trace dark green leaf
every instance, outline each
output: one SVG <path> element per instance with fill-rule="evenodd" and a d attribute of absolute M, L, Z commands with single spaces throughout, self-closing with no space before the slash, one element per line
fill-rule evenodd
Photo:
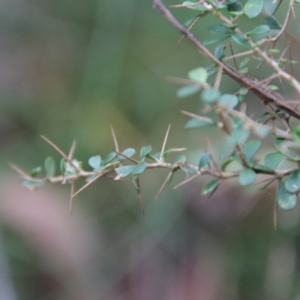
<path fill-rule="evenodd" d="M 283 178 L 279 184 L 276 197 L 277 199 L 278 206 L 285 210 L 290 210 L 294 208 L 296 206 L 297 202 L 297 198 L 296 194 L 289 193 L 286 188 L 285 185 L 285 181 Z"/>
<path fill-rule="evenodd" d="M 198 165 L 199 169 L 200 169 L 206 166 L 207 164 L 208 166 L 209 160 L 210 162 L 211 157 L 210 153 L 204 153 L 201 158 Z"/>
<path fill-rule="evenodd" d="M 222 58 L 225 47 L 226 46 L 222 44 L 220 45 L 219 45 L 215 48 L 214 55 L 218 60 L 222 60 L 220 59 Z"/>
<path fill-rule="evenodd" d="M 257 35 L 268 34 L 270 31 L 270 27 L 267 25 L 262 25 L 255 27 L 252 31 L 247 34 L 249 35 Z"/>
<path fill-rule="evenodd" d="M 95 155 L 97 156 L 90 157 L 88 161 L 88 164 L 94 169 L 99 169 L 101 165 L 101 157 L 99 155 Z"/>
<path fill-rule="evenodd" d="M 256 173 L 251 169 L 244 169 L 239 175 L 239 183 L 243 186 L 245 186 L 250 185 L 254 183 L 256 179 Z"/>
<path fill-rule="evenodd" d="M 191 85 L 193 86 L 189 85 L 191 86 L 185 86 L 179 89 L 178 89 L 176 93 L 177 97 L 182 98 L 190 96 L 198 92 L 199 90 L 200 92 L 200 88 L 199 86 L 195 86 Z"/>
<path fill-rule="evenodd" d="M 54 157 L 47 157 L 44 163 L 45 171 L 47 175 L 51 177 L 55 176 L 56 166 L 55 167 L 55 162 L 53 158 Z"/>
<path fill-rule="evenodd" d="M 234 160 L 233 157 L 230 157 L 228 158 L 222 163 L 221 168 L 223 171 L 227 168 L 227 166 L 231 164 L 231 162 L 235 161 Z"/>
<path fill-rule="evenodd" d="M 295 127 L 292 132 L 293 137 L 296 142 L 300 145 L 300 125 L 299 125 Z"/>
<path fill-rule="evenodd" d="M 225 106 L 229 109 L 233 109 L 238 103 L 239 102 L 237 96 L 228 94 L 223 94 L 225 95 L 222 95 L 218 101 L 221 104 Z"/>
<path fill-rule="evenodd" d="M 142 147 L 140 151 L 140 156 L 142 159 L 151 152 L 152 149 L 151 146 L 145 146 L 147 147 Z"/>
<path fill-rule="evenodd" d="M 35 168 L 30 171 L 30 177 L 31 177 L 35 178 L 42 170 L 42 168 L 43 167 L 39 166 Z"/>
<path fill-rule="evenodd" d="M 243 11 L 243 5 L 240 1 L 236 1 L 236 2 L 228 4 L 227 7 L 228 11 L 232 14 L 234 14 L 239 13 Z"/>
<path fill-rule="evenodd" d="M 137 165 L 131 165 L 127 166 L 122 166 L 115 169 L 115 170 L 118 174 L 121 177 L 125 177 L 132 173 L 136 166 Z"/>
<path fill-rule="evenodd" d="M 248 41 L 244 36 L 239 33 L 235 33 L 231 36 L 232 38 L 238 45 L 248 48 L 250 48 L 249 45 Z"/>
<path fill-rule="evenodd" d="M 282 26 L 281 25 L 274 16 L 269 16 L 265 18 L 264 23 L 265 25 L 269 26 L 270 29 L 277 30 L 281 30 Z"/>
<path fill-rule="evenodd" d="M 133 176 L 132 177 L 132 182 L 137 192 L 141 189 L 140 188 L 138 184 L 138 177 L 139 176 L 135 175 Z"/>
<path fill-rule="evenodd" d="M 248 18 L 252 19 L 256 17 L 262 12 L 264 4 L 264 1 L 262 0 L 248 0 L 243 9 L 245 14 Z"/>
<path fill-rule="evenodd" d="M 274 152 L 276 153 L 270 153 L 265 156 L 264 161 L 265 165 L 269 168 L 273 170 L 276 170 L 281 161 L 282 161 L 283 157 L 282 153 L 278 152 Z"/>
<path fill-rule="evenodd" d="M 252 162 L 252 159 L 256 152 L 257 152 L 261 145 L 261 141 L 257 140 L 250 140 L 246 142 L 244 146 L 243 151 L 247 161 L 250 162 Z"/>
<path fill-rule="evenodd" d="M 218 187 L 219 183 L 219 179 L 214 179 L 216 180 L 213 180 L 206 184 L 202 189 L 202 195 L 206 195 L 211 193 Z"/>
<path fill-rule="evenodd" d="M 224 35 L 224 36 L 213 38 L 209 38 L 205 40 L 204 41 L 203 43 L 205 47 L 206 46 L 213 44 L 218 43 L 227 39 L 231 36 L 229 35 Z"/>
<path fill-rule="evenodd" d="M 144 162 L 142 161 L 137 164 L 132 172 L 133 175 L 137 175 L 143 173 L 146 169 L 147 168 L 147 164 Z"/>
<path fill-rule="evenodd" d="M 207 103 L 213 103 L 219 99 L 221 95 L 219 91 L 220 90 L 212 89 L 207 89 L 202 92 L 201 97 L 202 100 Z"/>
<path fill-rule="evenodd" d="M 214 34 L 222 34 L 229 35 L 233 33 L 233 31 L 229 28 L 221 24 L 216 24 L 209 26 L 208 31 Z"/>

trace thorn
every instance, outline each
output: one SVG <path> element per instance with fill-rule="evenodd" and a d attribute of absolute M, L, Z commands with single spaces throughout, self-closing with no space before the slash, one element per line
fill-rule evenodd
<path fill-rule="evenodd" d="M 122 156 L 131 161 L 137 164 L 140 162 L 136 160 L 123 154 L 118 151 L 114 150 L 111 150 L 114 152 L 121 156 Z"/>
<path fill-rule="evenodd" d="M 65 159 L 66 159 L 69 164 L 78 172 L 80 172 L 80 171 L 74 164 L 66 155 L 60 148 L 47 138 L 42 135 L 41 136 L 42 140 L 43 139 L 50 145 Z"/>
<path fill-rule="evenodd" d="M 90 185 L 99 178 L 105 174 L 102 173 L 98 175 L 93 179 L 91 180 L 86 184 L 82 187 L 76 192 L 73 194 L 73 198 L 76 196 L 82 191 Z"/>
<path fill-rule="evenodd" d="M 76 141 L 75 139 L 72 143 L 68 156 L 68 159 L 71 160 L 72 160 L 76 149 Z"/>
<path fill-rule="evenodd" d="M 172 124 L 169 124 L 164 140 L 162 147 L 162 150 L 161 151 L 159 160 L 161 161 L 162 159 L 165 148 L 169 133 L 171 125 Z"/>
<path fill-rule="evenodd" d="M 72 215 L 73 211 L 74 197 L 75 181 L 73 181 L 71 185 L 70 197 L 69 208 L 69 214 Z"/>
<path fill-rule="evenodd" d="M 115 147 L 115 150 L 118 151 L 119 151 L 119 148 L 117 139 L 112 125 L 110 123 L 111 132 L 112 134 Z"/>
<path fill-rule="evenodd" d="M 27 173 L 17 166 L 11 163 L 8 163 L 11 168 L 19 174 L 22 178 L 27 179 L 31 179 L 31 177 Z"/>
<path fill-rule="evenodd" d="M 171 177 L 173 173 L 173 171 L 169 173 L 162 185 L 158 192 L 156 197 L 155 200 L 158 200 L 158 198 L 166 185 Z"/>

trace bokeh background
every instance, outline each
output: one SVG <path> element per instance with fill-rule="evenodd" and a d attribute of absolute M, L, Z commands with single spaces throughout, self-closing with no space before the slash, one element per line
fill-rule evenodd
<path fill-rule="evenodd" d="M 104 156 L 114 147 L 109 124 L 114 127 L 121 149 L 151 145 L 155 152 L 160 150 L 168 124 L 172 124 L 168 147 L 188 147 L 187 157 L 196 164 L 209 136 L 217 155 L 224 145 L 225 138 L 214 130 L 185 130 L 186 117 L 179 113 L 181 109 L 199 113 L 201 106 L 197 95 L 184 100 L 175 97 L 178 86 L 167 81 L 167 76 L 185 77 L 190 69 L 208 64 L 195 48 L 184 41 L 178 44 L 179 35 L 152 7 L 151 1 L 57 0 L 0 0 L 0 166 L 0 299 L 43 300 L 146 300 L 161 299 L 165 300 L 272 299 L 300 299 L 300 233 L 299 206 L 291 212 L 277 212 L 277 230 L 274 230 L 274 186 L 266 191 L 257 193 L 258 187 L 242 189 L 233 181 L 226 184 L 209 199 L 201 196 L 201 188 L 208 178 L 202 178 L 176 190 L 171 188 L 185 177 L 177 173 L 173 181 L 163 192 L 158 201 L 153 201 L 167 174 L 165 170 L 153 170 L 142 176 L 141 181 L 147 216 L 142 215 L 135 191 L 130 182 L 115 182 L 106 178 L 98 181 L 76 197 L 74 214 L 70 216 L 68 211 L 69 187 L 60 185 L 47 186 L 33 192 L 21 187 L 18 177 L 7 165 L 12 162 L 27 171 L 42 164 L 49 154 L 59 161 L 59 155 L 39 137 L 42 133 L 67 152 L 73 140 L 77 141 L 76 157 L 86 163 L 89 157 L 98 154 Z M 209 35 L 205 29 L 213 19 L 204 18 L 194 30 L 203 38 Z M 176 14 L 183 22 L 194 17 L 197 12 L 176 10 Z M 234 91 L 236 83 L 224 78 L 223 90 Z M 287 2 L 283 3 L 277 14 L 279 19 L 283 20 Z M 256 23 L 245 20 L 243 26 L 254 27 Z M 297 37 L 297 26 L 288 28 Z M 261 110 L 259 102 L 251 108 Z M 297 45 L 292 55 L 297 59 Z M 267 144 L 260 155 L 269 150 Z M 175 0 L 166 4 L 177 4 Z M 263 68 L 259 76 L 265 75 Z"/>

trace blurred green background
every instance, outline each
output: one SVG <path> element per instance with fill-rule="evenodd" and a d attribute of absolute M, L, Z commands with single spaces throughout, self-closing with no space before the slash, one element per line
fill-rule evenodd
<path fill-rule="evenodd" d="M 0 0 L 0 136 L 1 140 L 0 241 L 0 299 L 43 300 L 69 299 L 74 300 L 137 300 L 170 299 L 174 300 L 263 299 L 300 299 L 300 255 L 299 208 L 287 213 L 278 212 L 277 231 L 273 229 L 274 189 L 258 194 L 256 187 L 242 190 L 233 181 L 226 184 L 209 200 L 201 196 L 201 187 L 208 179 L 202 178 L 174 191 L 171 186 L 185 178 L 182 174 L 176 175 L 173 183 L 164 190 L 158 201 L 153 201 L 167 174 L 165 170 L 153 170 L 142 176 L 141 183 L 146 209 L 146 218 L 142 216 L 137 197 L 130 182 L 116 182 L 106 179 L 98 181 L 76 197 L 74 215 L 68 213 L 68 186 L 49 186 L 33 193 L 21 187 L 16 175 L 7 165 L 11 161 L 27 171 L 41 164 L 49 154 L 59 160 L 59 155 L 39 137 L 42 133 L 67 152 L 73 140 L 77 141 L 76 157 L 85 163 L 90 156 L 98 154 L 104 156 L 114 147 L 109 124 L 114 127 L 121 149 L 132 147 L 136 149 L 151 144 L 154 150 L 159 152 L 168 124 L 172 124 L 168 147 L 188 147 L 188 155 L 195 164 L 209 136 L 218 155 L 224 144 L 224 137 L 215 131 L 187 131 L 183 128 L 187 118 L 180 113 L 181 109 L 198 113 L 201 107 L 197 95 L 183 101 L 176 98 L 177 86 L 166 81 L 167 76 L 186 77 L 188 70 L 208 64 L 200 54 L 185 41 L 178 44 L 179 35 L 152 7 L 151 1 L 55 0 Z M 195 31 L 207 37 L 206 28 L 212 19 L 203 19 Z M 175 11 L 183 22 L 195 16 L 195 12 Z M 226 78 L 226 89 L 233 91 L 237 86 Z M 279 12 L 282 20 L 287 7 L 283 5 Z M 177 4 L 174 0 L 166 4 Z"/>

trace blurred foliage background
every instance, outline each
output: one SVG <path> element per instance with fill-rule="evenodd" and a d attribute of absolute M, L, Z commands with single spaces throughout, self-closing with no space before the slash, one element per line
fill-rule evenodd
<path fill-rule="evenodd" d="M 167 82 L 166 76 L 186 77 L 188 70 L 208 64 L 194 48 L 184 41 L 178 44 L 179 35 L 152 7 L 151 1 L 55 0 L 0 0 L 0 136 L 1 140 L 0 241 L 0 299 L 43 300 L 57 299 L 84 300 L 102 299 L 125 300 L 170 299 L 174 300 L 263 299 L 300 299 L 300 253 L 299 208 L 287 213 L 278 212 L 277 231 L 273 228 L 274 200 L 273 188 L 257 194 L 255 189 L 239 189 L 234 182 L 226 183 L 210 200 L 201 196 L 201 187 L 208 178 L 202 178 L 175 191 L 171 187 L 184 178 L 177 174 L 173 183 L 164 190 L 158 201 L 153 201 L 167 174 L 164 170 L 152 170 L 143 175 L 141 183 L 146 209 L 146 218 L 142 216 L 136 194 L 130 182 L 116 182 L 106 179 L 100 180 L 76 197 L 75 212 L 71 217 L 68 213 L 68 186 L 49 186 L 33 193 L 21 187 L 16 175 L 9 168 L 6 162 L 11 161 L 27 170 L 42 164 L 48 154 L 59 160 L 59 155 L 39 137 L 45 135 L 67 152 L 74 138 L 78 143 L 76 157 L 85 163 L 91 155 L 105 155 L 114 147 L 109 125 L 113 124 L 121 149 L 132 147 L 136 149 L 151 144 L 154 150 L 159 152 L 168 124 L 172 124 L 168 147 L 188 147 L 188 156 L 196 163 L 209 136 L 217 153 L 222 148 L 224 137 L 213 131 L 187 131 L 183 129 L 187 118 L 180 114 L 181 109 L 197 112 L 201 106 L 196 96 L 183 101 L 176 99 L 175 93 L 179 86 Z M 203 29 L 213 20 L 203 19 L 196 29 L 204 38 L 207 33 Z M 191 12 L 175 11 L 183 22 L 195 15 Z M 285 10 L 284 4 L 279 12 L 279 19 L 283 19 Z M 234 83 L 226 78 L 226 88 L 230 89 Z M 165 1 L 170 5 L 177 2 Z"/>

